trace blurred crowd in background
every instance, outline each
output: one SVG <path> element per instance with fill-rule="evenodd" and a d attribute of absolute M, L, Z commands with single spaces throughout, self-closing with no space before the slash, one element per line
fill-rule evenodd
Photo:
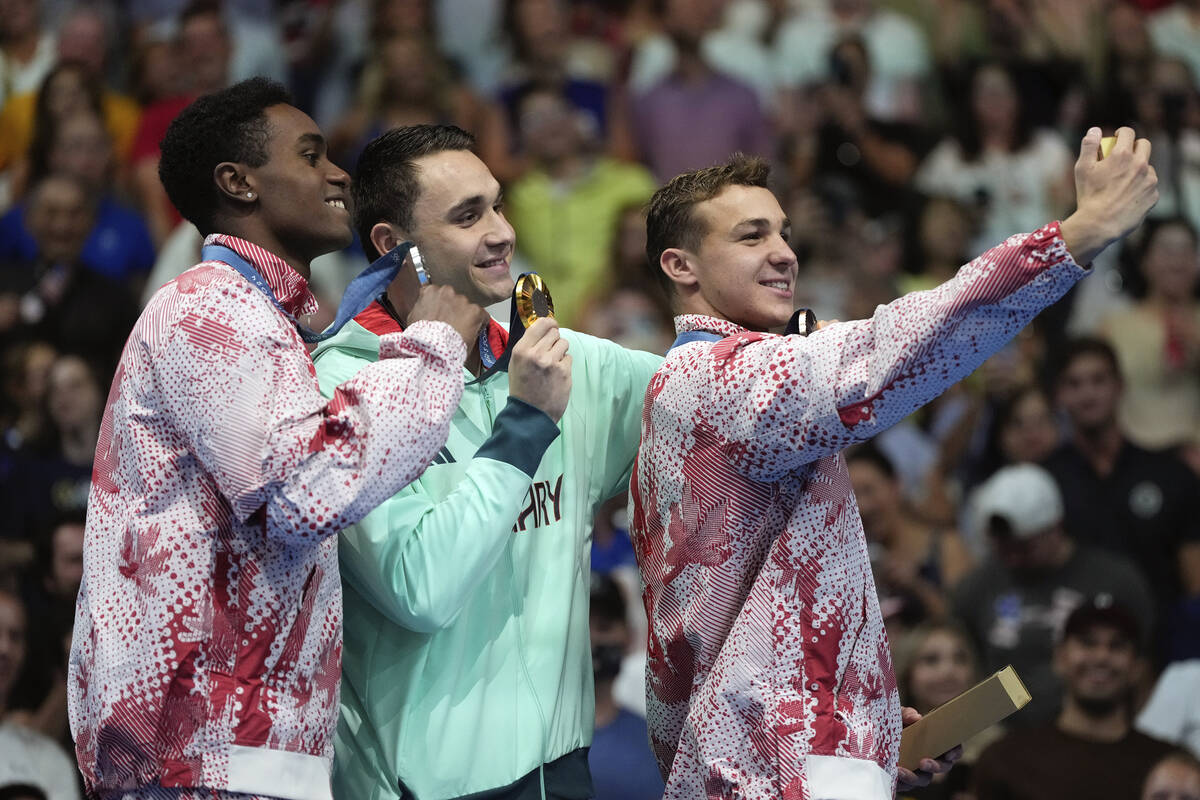
<path fill-rule="evenodd" d="M 968 745 L 963 764 L 912 798 L 1199 797 L 1200 706 L 1200 0 L 225 0 L 0 0 L 0 748 L 0 798 L 78 797 L 65 705 L 65 660 L 82 566 L 83 523 L 101 412 L 121 347 L 147 297 L 198 260 L 201 235 L 172 208 L 157 178 L 158 143 L 173 117 L 195 97 L 256 74 L 281 80 L 326 133 L 333 161 L 352 172 L 360 149 L 380 132 L 405 123 L 454 123 L 476 134 L 480 155 L 505 186 L 505 210 L 518 235 L 514 271 L 538 270 L 548 281 L 563 325 L 659 353 L 674 339 L 669 306 L 647 271 L 643 204 L 663 180 L 741 151 L 768 157 L 800 265 L 798 302 L 826 320 L 868 317 L 877 305 L 952 278 L 958 266 L 1006 237 L 1066 216 L 1074 207 L 1073 163 L 1085 128 L 1129 125 L 1152 142 L 1161 198 L 1148 223 L 1093 264 L 1094 274 L 976 373 L 918 414 L 847 456 L 888 624 L 903 702 L 925 712 L 1011 662 L 1035 695 L 1030 707 Z M 592 629 L 597 683 L 597 735 L 591 758 L 600 798 L 660 795 L 642 721 L 645 626 L 622 498 L 596 519 Z M 330 316 L 349 278 L 366 263 L 358 245 L 314 263 L 313 288 Z M 1072 794 L 1080 771 L 1104 780 L 1102 794 Z M 1045 775 L 1027 765 L 1049 761 L 1056 767 Z"/>

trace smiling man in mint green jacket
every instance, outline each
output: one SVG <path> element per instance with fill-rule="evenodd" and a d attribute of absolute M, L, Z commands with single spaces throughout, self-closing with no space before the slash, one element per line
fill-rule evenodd
<path fill-rule="evenodd" d="M 586 799 L 592 792 L 585 751 L 592 739 L 594 700 L 588 626 L 589 569 L 592 522 L 597 506 L 626 488 L 639 439 L 643 395 L 660 359 L 539 320 L 515 346 L 509 368 L 477 381 L 489 356 L 503 352 L 508 332 L 494 321 L 483 331 L 464 372 L 464 391 L 446 447 L 420 478 L 341 535 L 340 548 L 345 595 L 345 650 L 334 776 L 334 796 L 347 800 L 541 797 Z M 470 134 L 449 126 L 416 126 L 387 132 L 365 149 L 354 188 L 357 226 L 369 256 L 409 239 L 419 244 L 431 281 L 450 286 L 478 304 L 489 305 L 512 294 L 509 262 L 515 235 L 503 215 L 499 184 L 473 153 Z M 378 357 L 378 336 L 400 328 L 419 286 L 413 270 L 406 269 L 380 301 L 320 347 L 314 357 L 321 386 L 328 391 Z"/>

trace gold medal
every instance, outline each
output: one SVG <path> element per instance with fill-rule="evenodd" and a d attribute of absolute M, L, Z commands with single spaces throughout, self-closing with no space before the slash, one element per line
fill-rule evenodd
<path fill-rule="evenodd" d="M 518 317 L 527 329 L 536 319 L 544 317 L 554 318 L 554 310 L 552 297 L 543 279 L 536 273 L 524 273 L 518 278 L 514 291 L 514 299 Z"/>

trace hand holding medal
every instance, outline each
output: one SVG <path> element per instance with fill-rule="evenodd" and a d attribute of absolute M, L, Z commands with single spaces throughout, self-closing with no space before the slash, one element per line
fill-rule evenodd
<path fill-rule="evenodd" d="M 526 273 L 519 277 L 514 288 L 512 318 L 506 352 L 498 364 L 504 363 L 509 373 L 510 396 L 537 407 L 556 422 L 561 419 L 569 399 L 572 361 L 567 340 L 561 336 L 554 314 L 552 298 L 543 280 L 535 273 Z"/>

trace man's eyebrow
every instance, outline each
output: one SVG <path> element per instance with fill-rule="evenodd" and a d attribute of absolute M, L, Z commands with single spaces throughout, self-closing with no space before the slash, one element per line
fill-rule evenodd
<path fill-rule="evenodd" d="M 326 146 L 326 140 L 321 134 L 315 133 L 306 133 L 297 138 L 297 145 L 301 147 L 308 146 L 323 148 Z"/>
<path fill-rule="evenodd" d="M 477 194 L 460 201 L 450 208 L 447 213 L 447 217 L 453 217 L 460 213 L 483 205 L 488 203 L 487 197 L 481 194 Z M 504 196 L 503 189 L 499 189 L 496 198 L 492 203 L 493 205 L 501 202 Z"/>
<path fill-rule="evenodd" d="M 731 228 L 731 231 L 738 231 L 739 229 L 752 228 L 757 230 L 770 229 L 772 224 L 768 218 L 749 218 L 741 220 Z M 782 232 L 788 232 L 791 226 L 791 222 L 789 218 L 783 217 L 780 228 Z"/>
<path fill-rule="evenodd" d="M 485 201 L 484 195 L 474 195 L 460 201 L 450 208 L 446 216 L 452 217 L 462 212 L 482 205 Z"/>
<path fill-rule="evenodd" d="M 749 227 L 760 228 L 769 227 L 770 223 L 766 218 L 748 218 L 740 221 L 734 225 L 734 229 L 745 227 Z"/>

